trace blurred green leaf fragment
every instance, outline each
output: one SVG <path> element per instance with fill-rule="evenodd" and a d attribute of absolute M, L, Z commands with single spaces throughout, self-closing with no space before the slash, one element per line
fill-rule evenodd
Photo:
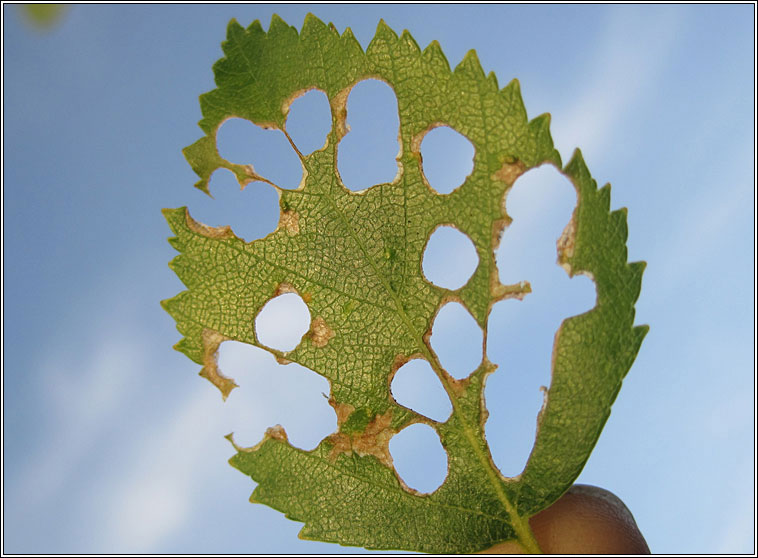
<path fill-rule="evenodd" d="M 549 114 L 528 120 L 516 79 L 501 89 L 493 73 L 486 76 L 472 50 L 453 71 L 436 41 L 422 50 L 407 31 L 399 36 L 382 22 L 365 52 L 348 28 L 342 33 L 309 14 L 300 33 L 275 15 L 267 33 L 257 20 L 245 29 L 232 19 L 222 46 L 224 57 L 214 65 L 216 89 L 200 97 L 203 137 L 183 151 L 200 179 L 195 186 L 206 193 L 211 175 L 219 167 L 233 171 L 241 186 L 260 178 L 251 166 L 226 162 L 216 149 L 216 132 L 225 120 L 236 116 L 285 133 L 289 103 L 309 89 L 325 91 L 331 105 L 332 125 L 325 147 L 301 158 L 305 178 L 298 190 L 277 189 L 281 200 L 279 228 L 266 237 L 246 244 L 229 227 L 211 228 L 195 221 L 185 208 L 164 210 L 179 255 L 169 264 L 188 289 L 163 303 L 183 337 L 175 347 L 201 366 L 201 374 L 227 395 L 236 385 L 219 370 L 215 358 L 220 343 L 232 339 L 263 348 L 284 362 L 296 362 L 327 378 L 339 428 L 310 452 L 291 446 L 282 427 L 271 428 L 255 448 L 238 448 L 230 463 L 258 483 L 250 500 L 268 505 L 305 524 L 300 537 L 368 548 L 451 553 L 473 553 L 503 541 L 516 540 L 526 551 L 539 552 L 527 519 L 554 502 L 570 487 L 588 459 L 648 328 L 632 325 L 644 264 L 626 262 L 626 210 L 609 211 L 610 187 L 597 188 L 578 149 L 564 168 L 549 133 Z M 441 366 L 428 341 L 434 317 L 444 304 L 454 299 L 465 306 L 486 334 L 488 314 L 497 301 L 530 293 L 528 284 L 501 285 L 494 257 L 500 235 L 509 222 L 503 199 L 520 174 L 542 164 L 554 164 L 576 187 L 579 203 L 558 244 L 558 260 L 570 275 L 582 273 L 594 278 L 598 302 L 591 311 L 565 320 L 555 337 L 552 378 L 539 418 L 537 439 L 524 471 L 517 478 L 504 478 L 492 461 L 485 436 L 484 383 L 496 368 L 483 354 L 480 366 L 463 380 L 455 379 Z M 396 91 L 400 121 L 397 179 L 355 194 L 344 187 L 336 169 L 338 144 L 346 132 L 347 93 L 362 79 L 381 79 Z M 392 436 L 413 423 L 425 423 L 436 431 L 448 456 L 448 475 L 439 489 L 424 495 L 406 487 L 395 471 L 388 445 Z M 430 189 L 423 175 L 420 146 L 425 133 L 443 123 L 469 138 L 475 148 L 474 168 L 462 187 L 444 196 Z M 469 282 L 455 292 L 434 286 L 423 276 L 421 261 L 430 234 L 440 225 L 454 225 L 472 240 L 480 260 Z M 394 372 L 411 358 L 426 358 L 442 384 L 454 408 L 448 421 L 439 424 L 395 402 L 389 388 Z M 262 344 L 255 331 L 255 318 L 267 301 L 284 292 L 297 292 L 309 306 L 311 327 L 296 349 L 283 353 Z"/>
<path fill-rule="evenodd" d="M 33 26 L 43 29 L 49 29 L 61 21 L 63 15 L 69 6 L 62 4 L 23 4 L 19 6 L 26 20 L 30 22 Z"/>

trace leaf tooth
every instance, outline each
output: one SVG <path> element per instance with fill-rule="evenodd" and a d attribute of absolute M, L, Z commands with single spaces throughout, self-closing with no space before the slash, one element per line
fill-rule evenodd
<path fill-rule="evenodd" d="M 172 232 L 176 234 L 183 228 L 182 223 L 187 210 L 186 205 L 178 208 L 166 208 L 162 209 L 162 213 L 167 221 Z"/>
<path fill-rule="evenodd" d="M 171 300 L 173 300 L 173 296 L 171 299 L 164 299 L 159 302 L 161 306 L 166 312 L 170 312 Z"/>
<path fill-rule="evenodd" d="M 182 353 L 189 357 L 192 361 L 202 365 L 202 361 L 201 357 L 193 356 L 196 351 L 196 347 L 192 344 L 192 340 L 187 337 L 183 337 L 172 347 L 177 351 Z"/>
<path fill-rule="evenodd" d="M 628 237 L 627 212 L 627 207 L 623 207 L 610 212 L 611 222 L 611 227 L 620 234 L 622 242 L 625 243 Z"/>
<path fill-rule="evenodd" d="M 636 261 L 634 262 L 629 262 L 628 265 L 632 269 L 635 274 L 642 275 L 645 270 L 647 266 L 647 261 Z"/>
<path fill-rule="evenodd" d="M 254 35 L 255 34 L 266 34 L 260 22 L 260 20 L 256 19 L 248 26 L 246 30 L 248 34 Z M 227 32 L 229 35 L 229 30 L 232 22 L 237 23 L 235 19 L 232 19 L 228 28 Z M 241 28 L 239 24 L 236 25 Z"/>
<path fill-rule="evenodd" d="M 454 74 L 467 77 L 476 81 L 484 81 L 485 75 L 475 50 L 471 49 L 466 54 L 455 69 Z"/>
<path fill-rule="evenodd" d="M 647 265 L 645 261 L 637 261 L 635 262 L 631 262 L 627 264 L 627 268 L 631 276 L 631 279 L 629 287 L 631 298 L 631 302 L 636 302 L 641 291 L 641 287 L 642 277 Z"/>
<path fill-rule="evenodd" d="M 178 251 L 181 251 L 181 243 L 178 237 L 174 236 L 167 239 L 169 243 L 172 247 Z M 169 263 L 169 267 L 171 267 L 171 263 Z"/>
<path fill-rule="evenodd" d="M 364 51 L 360 43 L 355 36 L 351 28 L 347 27 L 341 36 L 341 40 L 346 47 L 350 49 L 355 50 L 363 55 Z"/>
<path fill-rule="evenodd" d="M 298 30 L 294 27 L 287 24 L 278 14 L 274 13 L 271 18 L 268 34 L 270 38 L 270 36 L 282 33 L 291 33 L 293 30 L 296 35 Z"/>
<path fill-rule="evenodd" d="M 530 126 L 532 126 L 535 131 L 540 131 L 545 130 L 549 132 L 549 127 L 551 123 L 551 113 L 543 113 L 534 118 L 530 122 Z"/>
<path fill-rule="evenodd" d="M 329 29 L 325 23 L 312 13 L 310 12 L 306 15 L 300 35 L 301 40 L 303 40 L 307 37 L 313 37 L 317 39 L 325 36 L 329 34 Z"/>
<path fill-rule="evenodd" d="M 366 54 L 370 56 L 375 53 L 385 51 L 388 45 L 392 43 L 393 47 L 398 41 L 398 35 L 382 20 L 379 21 L 375 35 L 369 44 L 366 50 Z"/>
<path fill-rule="evenodd" d="M 413 50 L 415 54 L 420 54 L 421 50 L 416 41 L 407 29 L 402 32 L 401 36 L 401 40 L 406 44 Z"/>
<path fill-rule="evenodd" d="M 267 53 L 273 52 L 277 50 L 292 52 L 293 60 L 291 63 L 298 65 L 302 65 L 302 61 L 294 61 L 302 55 L 299 51 L 299 36 L 297 28 L 289 25 L 280 17 L 276 14 L 273 14 L 269 26 L 269 30 L 265 37 L 267 44 L 265 48 Z"/>
<path fill-rule="evenodd" d="M 520 84 L 519 80 L 516 78 L 514 78 L 503 88 L 502 92 L 504 95 L 513 96 L 515 95 L 521 97 Z"/>
<path fill-rule="evenodd" d="M 645 336 L 646 336 L 650 329 L 649 325 L 640 325 L 633 327 L 633 332 L 636 337 L 636 348 L 633 352 L 633 354 L 636 354 Z"/>
<path fill-rule="evenodd" d="M 193 287 L 194 272 L 191 265 L 188 265 L 190 261 L 185 254 L 179 254 L 170 261 L 168 265 L 171 270 L 175 273 L 177 277 L 182 283 L 185 286 L 189 289 Z"/>
<path fill-rule="evenodd" d="M 450 65 L 438 41 L 434 40 L 425 48 L 422 54 L 431 64 L 438 67 L 448 73 L 450 72 Z"/>
<path fill-rule="evenodd" d="M 597 193 L 598 202 L 601 206 L 604 212 L 610 212 L 610 203 L 611 187 L 609 183 L 606 183 L 603 187 L 598 190 Z M 593 185 L 596 185 L 596 183 L 593 179 Z"/>
<path fill-rule="evenodd" d="M 521 92 L 520 83 L 518 79 L 514 78 L 499 93 L 501 97 L 505 102 L 509 108 L 509 111 L 518 117 L 526 126 L 527 122 L 527 115 Z"/>
<path fill-rule="evenodd" d="M 537 148 L 535 165 L 544 162 L 550 162 L 560 169 L 562 166 L 561 156 L 557 149 L 555 149 L 550 129 L 551 117 L 550 113 L 543 113 L 530 121 L 529 126 L 537 141 Z"/>
<path fill-rule="evenodd" d="M 385 19 L 380 19 L 377 25 L 376 33 L 374 39 L 388 40 L 397 41 L 398 37 L 394 30 L 391 29 L 384 20 Z"/>
<path fill-rule="evenodd" d="M 346 27 L 341 36 L 339 37 L 343 40 L 352 41 L 358 41 L 355 37 L 351 27 Z"/>
<path fill-rule="evenodd" d="M 253 36 L 257 34 L 265 34 L 260 24 L 259 20 L 254 20 L 246 30 L 238 23 L 236 19 L 232 19 L 227 26 L 227 32 L 226 39 L 221 44 L 221 48 L 227 58 L 231 58 L 234 54 L 235 43 L 243 42 L 245 39 L 245 35 Z M 221 59 L 214 64 L 214 70 L 219 64 L 224 62 L 225 59 Z"/>
<path fill-rule="evenodd" d="M 183 338 L 173 346 L 174 349 L 184 354 L 194 362 L 198 364 L 202 364 L 202 347 L 199 338 L 200 328 L 186 322 L 180 321 L 184 314 L 184 309 L 185 299 L 190 296 L 189 291 L 182 291 L 170 299 L 162 300 L 161 305 L 164 310 L 175 319 L 176 325 L 176 329 L 182 334 Z"/>
<path fill-rule="evenodd" d="M 240 25 L 236 18 L 232 18 L 227 25 L 227 39 L 234 34 L 239 33 L 240 31 L 244 32 L 244 28 Z M 248 28 L 248 29 L 252 28 L 255 23 L 259 24 L 259 20 L 255 20 Z"/>
<path fill-rule="evenodd" d="M 495 90 L 495 91 L 499 89 L 499 87 L 497 77 L 493 70 L 486 77 L 487 81 L 491 88 Z"/>
<path fill-rule="evenodd" d="M 573 153 L 571 158 L 564 168 L 563 170 L 565 174 L 575 179 L 574 182 L 578 185 L 588 181 L 594 183 L 584 160 L 580 149 L 576 148 Z"/>

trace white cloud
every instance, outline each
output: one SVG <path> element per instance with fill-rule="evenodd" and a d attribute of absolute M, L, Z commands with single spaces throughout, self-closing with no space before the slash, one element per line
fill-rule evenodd
<path fill-rule="evenodd" d="M 210 460 L 205 448 L 211 446 L 212 439 L 220 430 L 218 408 L 221 398 L 208 386 L 199 383 L 187 399 L 172 407 L 149 432 L 141 432 L 134 446 L 132 462 L 124 464 L 123 469 L 105 481 L 107 486 L 102 488 L 109 491 L 102 543 L 119 552 L 148 552 L 153 550 L 187 520 L 195 507 L 193 500 L 193 487 L 202 481 L 203 473 Z"/>
<path fill-rule="evenodd" d="M 233 431 L 239 445 L 252 445 L 261 440 L 267 427 L 280 423 L 286 427 L 292 444 L 309 450 L 336 427 L 335 416 L 322 394 L 329 391 L 328 382 L 311 371 L 294 364 L 283 366 L 276 363 L 271 355 L 260 349 L 237 342 L 225 342 L 220 347 L 219 364 L 224 374 L 233 378 L 239 385 L 224 403 L 215 387 L 200 378 L 188 376 L 193 388 L 183 398 L 176 400 L 166 397 L 161 410 L 136 433 L 129 452 L 130 460 L 100 479 L 90 492 L 107 495 L 97 503 L 103 508 L 102 527 L 96 545 L 120 552 L 149 552 L 171 543 L 172 537 L 188 524 L 197 522 L 205 504 L 196 487 L 207 483 L 235 451 L 221 436 Z M 275 311 L 272 320 L 287 323 L 289 314 L 285 311 Z M 196 367 L 187 360 L 187 368 Z"/>
<path fill-rule="evenodd" d="M 326 379 L 296 364 L 279 365 L 268 352 L 238 342 L 222 343 L 219 359 L 222 371 L 240 384 L 225 403 L 213 385 L 196 376 L 198 365 L 170 353 L 171 339 L 150 336 L 143 318 L 118 308 L 82 329 L 70 327 L 56 340 L 41 348 L 37 365 L 32 357 L 30 368 L 40 381 L 38 405 L 44 422 L 28 439 L 28 452 L 19 477 L 12 480 L 6 503 L 14 508 L 13 524 L 20 526 L 13 543 L 20 552 L 31 548 L 80 552 L 150 552 L 173 544 L 171 538 L 191 524 L 201 523 L 205 496 L 196 487 L 207 485 L 235 451 L 222 437 L 233 430 L 240 445 L 252 445 L 261 440 L 267 427 L 283 423 L 294 446 L 310 449 L 336 429 L 336 417 L 323 394 L 330 393 Z M 156 390 L 166 388 L 166 368 L 175 367 L 179 361 L 186 382 L 157 396 Z M 282 307 L 270 318 L 284 330 L 291 326 L 291 313 Z M 40 524 L 45 535 L 37 536 Z M 108 292 L 123 292 L 116 287 Z"/>
<path fill-rule="evenodd" d="M 736 156 L 735 161 L 723 164 L 724 172 L 719 190 L 702 189 L 691 196 L 683 199 L 664 231 L 670 234 L 658 238 L 653 251 L 647 258 L 652 262 L 659 262 L 659 268 L 648 271 L 658 275 L 656 296 L 663 298 L 678 289 L 690 279 L 701 273 L 704 262 L 712 260 L 712 254 L 723 254 L 735 250 L 734 242 L 723 232 L 741 222 L 748 223 L 747 216 L 753 206 L 753 186 L 742 171 L 742 161 Z M 725 283 L 730 279 L 725 274 Z"/>
<path fill-rule="evenodd" d="M 277 423 L 284 424 L 293 445 L 310 449 L 336 428 L 335 416 L 322 394 L 329 391 L 328 382 L 311 371 L 294 364 L 281 366 L 265 351 L 237 342 L 225 342 L 220 347 L 219 365 L 224 374 L 234 378 L 239 385 L 224 403 L 215 388 L 199 378 L 189 378 L 195 385 L 185 399 L 173 402 L 167 399 L 165 409 L 149 429 L 138 432 L 129 453 L 133 459 L 101 481 L 102 487 L 96 490 L 113 492 L 105 503 L 107 510 L 99 544 L 121 552 L 150 552 L 170 541 L 172 536 L 189 522 L 196 522 L 203 506 L 195 487 L 207 482 L 213 470 L 226 466 L 225 461 L 234 453 L 230 445 L 224 455 L 225 442 L 218 444 L 222 435 L 234 431 L 236 441 L 241 445 L 253 445 L 262 438 L 266 428 Z M 287 311 L 276 311 L 270 319 L 284 323 L 288 321 Z"/>
<path fill-rule="evenodd" d="M 594 57 L 590 62 L 584 90 L 576 96 L 579 100 L 566 117 L 553 115 L 551 130 L 556 146 L 566 160 L 579 145 L 586 160 L 600 160 L 610 146 L 618 145 L 619 141 L 612 142 L 608 139 L 614 135 L 613 127 L 622 120 L 641 96 L 645 94 L 659 82 L 657 76 L 664 69 L 668 54 L 675 43 L 680 22 L 674 10 L 656 10 L 656 21 L 650 21 L 648 12 L 625 10 L 613 10 L 614 16 L 605 27 L 605 35 L 598 46 L 593 49 Z"/>
<path fill-rule="evenodd" d="M 144 369 L 146 363 L 141 343 L 137 342 L 134 336 L 117 334 L 111 339 L 100 340 L 95 333 L 76 348 L 96 347 L 91 354 L 74 354 L 67 359 L 51 357 L 39 367 L 38 376 L 42 384 L 44 412 L 50 419 L 49 425 L 38 437 L 29 441 L 31 447 L 37 449 L 30 454 L 22 477 L 18 482 L 19 492 L 25 496 L 18 501 L 19 514 L 33 513 L 36 507 L 68 486 L 71 478 L 85 462 L 94 441 L 101 437 L 113 422 L 119 419 L 125 399 L 134 389 L 134 371 Z"/>
<path fill-rule="evenodd" d="M 38 355 L 30 355 L 30 370 L 39 381 L 35 404 L 41 422 L 21 447 L 14 448 L 21 463 L 19 476 L 10 480 L 5 503 L 13 507 L 13 545 L 18 551 L 117 552 L 150 551 L 186 521 L 192 509 L 193 486 L 214 457 L 204 450 L 209 441 L 223 436 L 222 415 L 216 411 L 222 404 L 220 395 L 207 383 L 189 373 L 188 380 L 194 383 L 193 391 L 182 389 L 164 394 L 159 405 L 152 405 L 171 356 L 171 340 L 146 334 L 144 322 L 127 309 L 117 307 L 97 320 L 81 319 L 87 326 L 75 328 L 76 318 L 68 316 L 68 326 L 58 338 L 41 347 Z M 222 464 L 234 451 L 228 444 L 228 453 L 217 461 Z M 187 369 L 198 367 L 186 359 Z M 116 287 L 105 292 L 124 292 Z M 94 310 L 86 316 L 99 315 Z"/>

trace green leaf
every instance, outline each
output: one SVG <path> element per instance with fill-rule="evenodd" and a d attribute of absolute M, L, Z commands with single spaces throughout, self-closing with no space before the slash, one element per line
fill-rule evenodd
<path fill-rule="evenodd" d="M 291 447 L 281 426 L 269 430 L 258 446 L 239 449 L 230 463 L 259 483 L 250 500 L 268 505 L 305 524 L 301 537 L 377 549 L 399 549 L 435 552 L 474 552 L 508 540 L 517 540 L 528 550 L 537 550 L 527 519 L 559 498 L 577 477 L 595 444 L 647 328 L 632 326 L 644 264 L 626 262 L 626 211 L 609 212 L 609 186 L 598 190 L 578 150 L 562 171 L 577 189 L 578 205 L 559 243 L 559 261 L 571 275 L 582 273 L 595 279 L 598 303 L 591 311 L 564 321 L 555 339 L 552 381 L 538 420 L 538 437 L 524 472 L 516 478 L 504 478 L 494 465 L 484 435 L 484 380 L 496 367 L 485 359 L 467 379 L 455 380 L 441 366 L 429 343 L 432 322 L 443 303 L 461 301 L 486 333 L 487 315 L 498 300 L 528 294 L 529 284 L 502 285 L 493 254 L 508 219 L 503 200 L 519 174 L 547 162 L 561 169 L 561 160 L 551 141 L 548 114 L 528 121 L 517 80 L 500 89 L 493 74 L 486 76 L 472 50 L 452 72 L 436 41 L 422 51 L 406 31 L 399 37 L 381 21 L 365 54 L 348 28 L 342 35 L 309 14 L 300 33 L 275 16 L 267 33 L 257 21 L 245 29 L 231 20 L 223 47 L 225 57 L 214 65 L 217 89 L 201 96 L 203 137 L 184 151 L 200 179 L 196 186 L 207 192 L 209 176 L 218 168 L 231 169 L 242 186 L 259 178 L 251 167 L 227 162 L 217 152 L 215 134 L 224 120 L 234 116 L 284 131 L 289 103 L 310 88 L 324 91 L 330 100 L 333 126 L 324 148 L 301 158 L 307 177 L 298 190 L 280 190 L 280 221 L 275 233 L 247 244 L 227 228 L 211 228 L 194 221 L 185 208 L 163 210 L 175 237 L 169 241 L 180 253 L 170 264 L 188 289 L 164 303 L 184 337 L 175 347 L 203 367 L 201 373 L 227 395 L 235 386 L 215 365 L 219 343 L 231 339 L 264 348 L 281 359 L 297 362 L 328 379 L 339 427 L 311 452 Z M 351 87 L 364 78 L 379 78 L 395 89 L 400 117 L 400 172 L 395 180 L 356 194 L 345 188 L 335 170 L 339 142 L 346 132 L 346 100 Z M 420 494 L 406 487 L 394 470 L 387 445 L 394 434 L 414 422 L 434 427 L 448 455 L 448 476 L 433 494 Z M 476 149 L 473 172 L 461 187 L 446 196 L 431 190 L 422 174 L 420 144 L 425 132 L 442 122 L 466 136 Z M 480 261 L 469 282 L 455 292 L 436 287 L 423 277 L 421 260 L 428 237 L 441 224 L 452 224 L 472 239 Z M 440 379 L 454 408 L 448 421 L 440 424 L 394 402 L 389 385 L 394 372 L 411 357 L 427 359 Z M 295 349 L 284 354 L 260 344 L 254 326 L 256 315 L 269 299 L 285 291 L 296 291 L 307 303 L 312 319 L 310 330 Z"/>

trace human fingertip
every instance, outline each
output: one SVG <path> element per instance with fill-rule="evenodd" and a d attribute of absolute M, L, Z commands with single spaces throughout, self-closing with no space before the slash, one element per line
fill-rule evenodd
<path fill-rule="evenodd" d="M 589 485 L 574 485 L 554 504 L 531 518 L 530 525 L 543 552 L 569 554 L 573 553 L 596 554 L 650 554 L 649 548 L 630 511 L 620 498 L 608 490 Z"/>

